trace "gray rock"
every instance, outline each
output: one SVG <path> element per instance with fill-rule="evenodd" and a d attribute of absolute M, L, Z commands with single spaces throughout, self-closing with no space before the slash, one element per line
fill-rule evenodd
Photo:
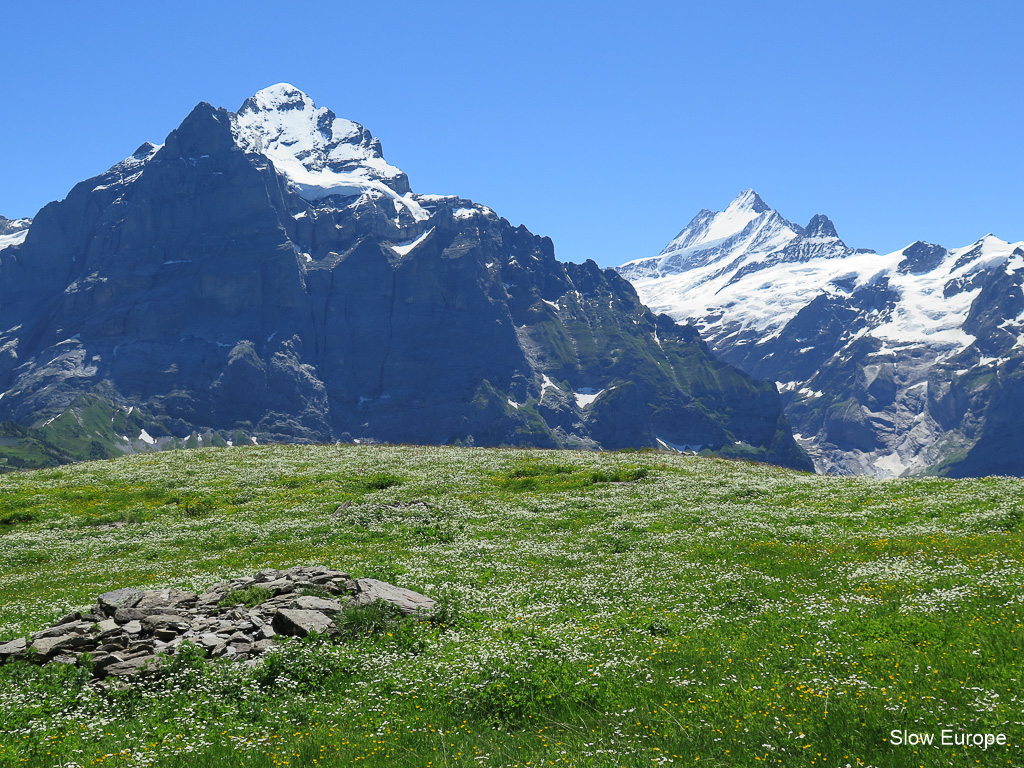
<path fill-rule="evenodd" d="M 86 629 L 81 629 L 81 623 L 76 621 L 75 622 L 57 625 L 33 634 L 31 638 L 36 639 L 55 637 L 71 634 L 84 634 L 89 625 L 86 625 Z"/>
<path fill-rule="evenodd" d="M 170 609 L 179 609 L 196 604 L 198 597 L 196 593 L 175 589 L 163 589 L 161 590 L 147 590 L 142 598 L 135 607 L 143 610 L 155 608 L 163 610 Z"/>
<path fill-rule="evenodd" d="M 116 633 L 121 631 L 117 621 L 114 619 L 105 619 L 97 623 L 97 639 L 104 639 Z"/>
<path fill-rule="evenodd" d="M 103 671 L 105 676 L 124 677 L 135 674 L 141 670 L 157 668 L 159 661 L 157 657 L 151 654 L 142 654 L 119 662 L 113 663 L 105 667 Z"/>
<path fill-rule="evenodd" d="M 122 588 L 102 594 L 98 598 L 98 604 L 102 612 L 108 615 L 112 616 L 118 608 L 130 608 L 134 607 L 141 601 L 145 594 L 142 590 L 130 588 Z"/>
<path fill-rule="evenodd" d="M 230 589 L 229 582 L 221 582 L 213 585 L 202 592 L 198 597 L 195 607 L 201 610 L 205 610 L 212 606 L 216 605 L 220 602 Z"/>
<path fill-rule="evenodd" d="M 289 607 L 294 599 L 294 596 L 290 594 L 283 594 L 265 601 L 259 605 L 259 609 L 265 612 L 268 610 L 275 610 L 281 607 Z"/>
<path fill-rule="evenodd" d="M 120 624 L 125 624 L 132 621 L 141 621 L 148 613 L 145 611 L 134 608 L 118 608 L 113 615 L 113 619 Z"/>
<path fill-rule="evenodd" d="M 343 607 L 340 601 L 304 595 L 298 597 L 295 601 L 295 607 L 302 610 L 323 611 L 340 611 Z"/>
<path fill-rule="evenodd" d="M 44 637 L 33 640 L 31 647 L 44 658 L 50 658 L 62 652 L 80 648 L 91 644 L 91 640 L 79 634 L 67 634 L 62 636 L 52 637 Z"/>
<path fill-rule="evenodd" d="M 142 631 L 142 625 L 140 621 L 136 620 L 129 622 L 123 626 L 123 630 L 130 635 L 139 635 Z"/>
<path fill-rule="evenodd" d="M 0 645 L 0 662 L 12 656 L 23 654 L 27 647 L 28 643 L 25 638 L 16 638 L 16 639 Z"/>
<path fill-rule="evenodd" d="M 281 578 L 276 580 L 265 582 L 261 586 L 272 591 L 275 596 L 281 595 L 287 593 L 293 592 L 295 588 L 294 583 L 289 579 L 285 578 Z"/>
<path fill-rule="evenodd" d="M 93 671 L 96 676 L 101 677 L 105 677 L 105 670 L 114 663 L 122 663 L 123 659 L 118 653 L 97 653 L 93 660 Z"/>
<path fill-rule="evenodd" d="M 317 576 L 322 576 L 332 572 L 324 566 L 296 566 L 286 570 L 285 575 L 297 581 L 305 581 Z"/>
<path fill-rule="evenodd" d="M 160 628 L 171 628 L 177 631 L 186 631 L 190 626 L 190 622 L 184 617 L 179 614 L 174 614 L 166 613 L 146 616 L 141 622 L 143 628 L 150 631 Z"/>
<path fill-rule="evenodd" d="M 355 580 L 348 578 L 334 578 L 329 584 L 325 585 L 331 592 L 341 595 L 354 595 L 358 590 L 358 586 Z"/>
<path fill-rule="evenodd" d="M 151 640 L 147 640 L 131 644 L 122 657 L 126 660 L 136 658 L 140 656 L 152 655 L 155 648 L 155 643 Z"/>
<path fill-rule="evenodd" d="M 429 619 L 436 604 L 434 600 L 419 593 L 381 581 L 374 579 L 362 578 L 355 581 L 358 589 L 353 598 L 353 604 L 363 606 L 372 604 L 378 600 L 393 605 L 405 616 L 416 616 Z"/>
<path fill-rule="evenodd" d="M 276 614 L 273 623 L 273 628 L 279 633 L 284 635 L 304 637 L 313 632 L 323 633 L 333 631 L 336 627 L 329 617 L 318 611 L 290 609 L 281 609 Z"/>

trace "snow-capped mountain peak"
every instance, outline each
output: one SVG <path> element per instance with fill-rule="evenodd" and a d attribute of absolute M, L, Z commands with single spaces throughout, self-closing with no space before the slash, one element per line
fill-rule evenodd
<path fill-rule="evenodd" d="M 753 189 L 742 190 L 721 213 L 703 209 L 689 223 L 663 250 L 658 256 L 632 261 L 620 268 L 620 272 L 630 280 L 679 274 L 687 271 L 695 282 L 703 282 L 721 273 L 722 269 L 731 269 L 757 260 L 760 256 L 777 251 L 803 233 L 803 229 L 785 219 L 766 204 Z"/>
<path fill-rule="evenodd" d="M 245 112 L 247 107 L 254 110 L 271 111 L 295 110 L 302 111 L 317 111 L 311 98 L 301 90 L 290 84 L 282 82 L 269 86 L 258 91 L 247 100 L 239 112 Z M 318 110 L 324 112 L 327 110 Z"/>
<path fill-rule="evenodd" d="M 1014 250 L 1020 247 L 1022 243 L 1010 243 L 989 233 L 973 243 L 965 247 L 949 251 L 948 257 L 953 259 L 951 273 L 961 272 L 968 274 L 999 265 L 1007 260 Z"/>
<path fill-rule="evenodd" d="M 752 211 L 754 214 L 766 212 L 769 208 L 754 189 L 747 189 L 740 192 L 727 208 L 726 213 L 745 211 Z"/>
<path fill-rule="evenodd" d="M 407 175 L 384 160 L 379 140 L 358 123 L 338 117 L 329 109 L 318 107 L 307 94 L 287 83 L 280 83 L 260 90 L 246 101 L 232 117 L 232 128 L 236 143 L 248 152 L 265 155 L 294 186 L 302 197 L 312 201 L 331 195 L 354 196 L 374 191 L 392 198 L 405 198 L 415 207 L 414 202 L 406 198 L 410 191 Z"/>
<path fill-rule="evenodd" d="M 818 238 L 838 238 L 838 234 L 832 221 L 826 216 L 822 214 L 816 214 L 812 218 L 804 230 L 804 236 L 809 238 L 813 237 Z"/>
<path fill-rule="evenodd" d="M 647 305 L 679 321 L 692 321 L 715 353 L 753 375 L 777 380 L 787 401 L 789 416 L 819 470 L 891 476 L 919 472 L 960 460 L 976 442 L 990 401 L 1018 367 L 1024 346 L 1024 242 L 1011 243 L 989 234 L 964 247 L 951 249 L 920 240 L 888 255 L 846 247 L 829 218 L 816 214 L 804 228 L 790 224 L 748 189 L 720 213 L 701 211 L 661 254 L 620 266 Z M 991 443 L 967 463 L 973 471 L 988 471 L 1009 428 L 999 426 L 1001 414 L 992 422 Z"/>
<path fill-rule="evenodd" d="M 690 223 L 660 254 L 663 262 L 662 269 L 674 267 L 678 269 L 693 268 L 709 261 L 706 251 L 717 249 L 723 254 L 742 243 L 746 249 L 769 241 L 788 240 L 797 234 L 798 228 L 783 219 L 776 212 L 769 208 L 753 189 L 743 190 L 723 212 L 701 211 Z"/>

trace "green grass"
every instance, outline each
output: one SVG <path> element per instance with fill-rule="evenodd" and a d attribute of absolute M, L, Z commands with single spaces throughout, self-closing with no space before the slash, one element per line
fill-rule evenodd
<path fill-rule="evenodd" d="M 7 664 L 0 671 L 0 766 L 11 766 L 525 766 L 879 766 L 1024 765 L 1022 481 L 996 478 L 962 481 L 814 477 L 757 464 L 654 453 L 599 453 L 374 446 L 257 446 L 160 453 L 0 476 L 0 642 L 38 630 L 109 589 L 123 586 L 200 588 L 268 567 L 321 564 L 426 592 L 442 602 L 434 622 L 404 620 L 376 606 L 337 614 L 341 637 L 285 641 L 253 668 L 184 653 L 124 689 L 88 687 L 84 669 Z M 891 730 L 940 734 L 941 730 L 1005 733 L 1010 744 L 987 749 L 894 746 Z M 224 598 L 243 603 L 260 598 L 250 590 Z"/>
<path fill-rule="evenodd" d="M 600 483 L 611 483 L 634 482 L 647 476 L 649 469 L 642 467 L 635 467 L 593 470 L 583 467 L 561 464 L 540 463 L 533 461 L 524 461 L 507 470 L 495 474 L 493 480 L 500 489 L 508 491 L 542 491 L 546 492 L 563 491 L 583 488 Z"/>
<path fill-rule="evenodd" d="M 268 600 L 274 596 L 273 591 L 259 585 L 254 585 L 250 587 L 242 589 L 231 590 L 219 601 L 218 606 L 223 607 L 230 607 L 238 605 L 242 605 L 248 607 L 254 607 Z"/>

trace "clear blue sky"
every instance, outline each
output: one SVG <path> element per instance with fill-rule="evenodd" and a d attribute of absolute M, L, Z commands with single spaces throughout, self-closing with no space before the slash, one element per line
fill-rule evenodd
<path fill-rule="evenodd" d="M 965 245 L 990 231 L 1009 241 L 1024 238 L 1024 3 L 1013 1 L 710 2 L 422 2 L 251 2 L 90 3 L 38 1 L 5 7 L 0 62 L 4 91 L 0 115 L 0 215 L 25 216 L 131 153 L 146 139 L 159 143 L 200 100 L 235 110 L 251 93 L 274 82 L 289 81 L 341 116 L 360 122 L 382 140 L 386 159 L 405 170 L 417 192 L 455 194 L 489 205 L 510 221 L 552 238 L 560 259 L 612 265 L 658 252 L 700 208 L 722 209 L 742 188 L 752 187 L 785 216 L 803 225 L 818 211 L 830 215 L 848 245 L 889 251 L 921 238 L 951 247 Z"/>

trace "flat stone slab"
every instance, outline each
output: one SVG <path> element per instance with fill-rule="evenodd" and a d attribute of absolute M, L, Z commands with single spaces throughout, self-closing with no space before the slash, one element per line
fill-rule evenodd
<path fill-rule="evenodd" d="M 190 623 L 185 617 L 178 614 L 157 614 L 144 617 L 141 622 L 143 627 L 152 631 L 161 628 L 169 628 L 181 631 L 185 631 L 190 627 Z"/>
<path fill-rule="evenodd" d="M 340 611 L 343 606 L 341 602 L 337 600 L 320 598 L 320 597 L 304 595 L 299 597 L 295 601 L 295 607 L 300 610 L 325 611 Z"/>
<path fill-rule="evenodd" d="M 72 634 L 84 634 L 90 625 L 86 624 L 82 628 L 82 623 L 78 621 L 62 624 L 43 630 L 32 635 L 33 640 L 53 637 L 57 637 Z"/>
<path fill-rule="evenodd" d="M 356 580 L 358 591 L 352 598 L 353 604 L 362 606 L 370 605 L 379 600 L 394 606 L 405 616 L 416 616 L 427 618 L 431 615 L 436 605 L 435 601 L 428 597 L 414 591 L 374 579 L 361 578 Z"/>
<path fill-rule="evenodd" d="M 28 644 L 25 638 L 16 638 L 16 639 L 0 645 L 0 660 L 4 659 L 10 656 L 23 653 L 26 649 Z"/>
<path fill-rule="evenodd" d="M 285 635 L 304 637 L 313 632 L 327 632 L 337 629 L 329 617 L 322 613 L 310 610 L 290 609 L 281 609 L 275 615 L 273 622 L 273 628 L 278 632 Z"/>
<path fill-rule="evenodd" d="M 145 655 L 123 661 L 110 664 L 104 667 L 103 672 L 106 676 L 123 677 L 131 675 L 136 673 L 147 666 L 154 667 L 159 663 L 157 658 L 153 655 Z"/>
<path fill-rule="evenodd" d="M 89 640 L 83 636 L 75 633 L 60 636 L 39 638 L 34 640 L 31 647 L 44 657 L 51 657 L 61 652 L 76 649 L 88 644 Z"/>
<path fill-rule="evenodd" d="M 113 619 L 106 619 L 97 623 L 97 638 L 101 639 L 118 631 L 120 628 L 117 622 Z"/>
<path fill-rule="evenodd" d="M 155 608 L 168 609 L 180 608 L 194 605 L 198 599 L 198 595 L 193 592 L 169 588 L 160 590 L 146 590 L 135 608 L 142 610 Z"/>

